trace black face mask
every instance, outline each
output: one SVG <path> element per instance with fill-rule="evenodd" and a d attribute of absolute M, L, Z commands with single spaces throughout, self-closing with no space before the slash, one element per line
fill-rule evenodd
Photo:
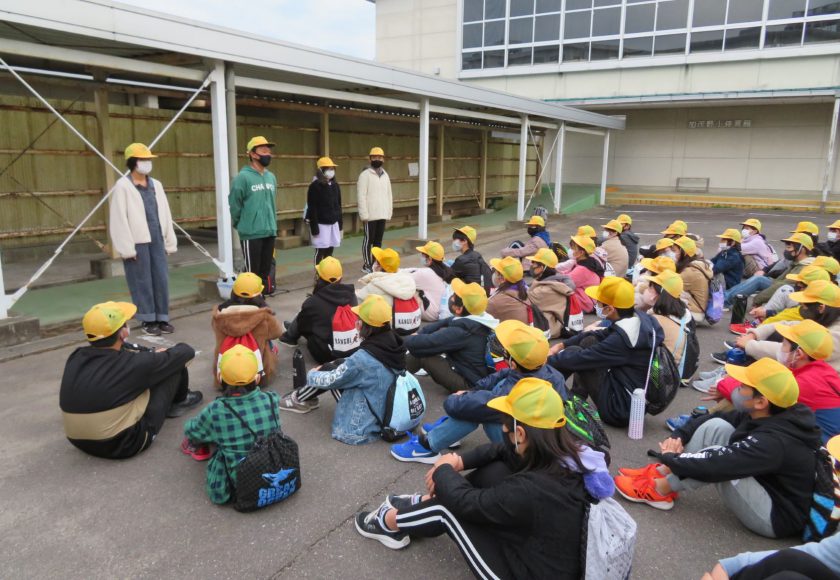
<path fill-rule="evenodd" d="M 528 227 L 527 230 L 528 235 L 533 237 L 534 236 L 538 233 L 538 228 L 536 227 Z"/>
<path fill-rule="evenodd" d="M 263 167 L 267 167 L 271 163 L 272 157 L 271 155 L 258 155 L 258 159 L 256 159 Z"/>
<path fill-rule="evenodd" d="M 793 251 L 784 250 L 783 255 L 784 259 L 791 261 L 793 261 L 796 255 Z"/>
<path fill-rule="evenodd" d="M 372 162 L 371 160 L 371 165 L 374 169 L 378 169 L 382 167 L 384 162 L 381 160 L 373 160 Z"/>

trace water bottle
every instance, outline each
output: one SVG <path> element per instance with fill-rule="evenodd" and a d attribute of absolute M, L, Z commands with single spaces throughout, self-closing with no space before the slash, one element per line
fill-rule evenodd
<path fill-rule="evenodd" d="M 293 378 L 293 388 L 298 389 L 304 387 L 307 381 L 307 372 L 304 357 L 300 349 L 296 348 L 293 354 L 292 360 Z"/>
<path fill-rule="evenodd" d="M 635 389 L 631 396 L 631 401 L 630 416 L 628 430 L 628 438 L 636 440 L 643 438 L 645 410 L 646 404 L 644 389 Z"/>
<path fill-rule="evenodd" d="M 746 313 L 748 297 L 739 293 L 732 299 L 730 324 L 743 324 L 746 317 Z"/>

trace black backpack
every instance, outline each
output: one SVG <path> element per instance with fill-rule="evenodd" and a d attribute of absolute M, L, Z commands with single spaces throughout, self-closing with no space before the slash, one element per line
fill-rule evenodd
<path fill-rule="evenodd" d="M 646 412 L 652 415 L 658 415 L 668 407 L 675 397 L 681 382 L 680 372 L 672 354 L 663 344 L 659 344 L 654 350 L 650 371 L 650 378 L 646 394 Z"/>
<path fill-rule="evenodd" d="M 810 542 L 819 541 L 837 532 L 840 521 L 840 474 L 834 469 L 832 457 L 824 446 L 816 451 L 814 490 L 802 538 L 804 542 Z"/>
<path fill-rule="evenodd" d="M 610 461 L 610 441 L 597 409 L 587 401 L 576 395 L 572 395 L 565 403 L 566 429 L 576 438 L 594 450 L 602 452 L 608 465 Z"/>
<path fill-rule="evenodd" d="M 493 288 L 492 278 L 493 270 L 480 254 L 478 257 L 481 280 L 480 284 L 485 290 L 488 296 L 489 296 Z"/>
<path fill-rule="evenodd" d="M 688 324 L 689 331 L 688 336 L 688 340 L 685 351 L 683 355 L 685 362 L 683 365 L 682 379 L 686 380 L 691 378 L 696 372 L 699 365 L 700 351 L 700 347 L 696 332 L 696 324 L 692 319 Z"/>
<path fill-rule="evenodd" d="M 234 487 L 230 474 L 230 466 L 225 465 L 232 491 L 231 496 L 234 509 L 240 512 L 250 512 L 284 500 L 298 491 L 302 487 L 298 444 L 279 429 L 264 437 L 258 436 L 242 417 L 223 399 L 219 399 L 225 406 L 255 438 L 256 442 L 245 458 L 234 467 L 237 482 Z M 271 407 L 273 420 L 279 425 L 275 409 L 276 405 L 272 402 Z"/>
<path fill-rule="evenodd" d="M 551 250 L 555 253 L 560 263 L 565 261 L 569 259 L 568 250 L 562 243 L 558 242 L 552 242 L 550 246 Z"/>

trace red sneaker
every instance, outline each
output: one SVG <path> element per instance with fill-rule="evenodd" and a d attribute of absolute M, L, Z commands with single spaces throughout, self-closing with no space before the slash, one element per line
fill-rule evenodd
<path fill-rule="evenodd" d="M 212 455 L 209 445 L 197 445 L 193 443 L 187 438 L 185 437 L 182 441 L 180 448 L 183 453 L 190 456 L 197 461 L 204 461 L 209 459 Z"/>
<path fill-rule="evenodd" d="M 628 468 L 619 468 L 619 473 L 624 476 L 635 478 L 639 477 L 650 478 L 661 477 L 661 473 L 657 470 L 664 464 L 658 463 L 652 463 L 644 467 L 636 469 Z"/>
<path fill-rule="evenodd" d="M 729 327 L 730 332 L 736 335 L 743 335 L 756 327 L 756 323 L 753 321 L 740 324 L 730 324 Z"/>
<path fill-rule="evenodd" d="M 639 503 L 644 503 L 656 509 L 663 510 L 669 510 L 673 508 L 677 493 L 673 492 L 666 495 L 662 495 L 656 491 L 654 480 L 649 478 L 621 476 L 615 476 L 615 482 L 616 488 L 621 495 L 626 499 L 632 502 Z"/>

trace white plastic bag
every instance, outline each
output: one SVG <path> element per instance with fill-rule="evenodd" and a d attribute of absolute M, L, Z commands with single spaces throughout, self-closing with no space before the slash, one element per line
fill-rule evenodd
<path fill-rule="evenodd" d="M 637 531 L 637 524 L 615 499 L 608 498 L 590 506 L 588 518 L 585 575 L 585 580 L 624 580 L 630 577 Z"/>

